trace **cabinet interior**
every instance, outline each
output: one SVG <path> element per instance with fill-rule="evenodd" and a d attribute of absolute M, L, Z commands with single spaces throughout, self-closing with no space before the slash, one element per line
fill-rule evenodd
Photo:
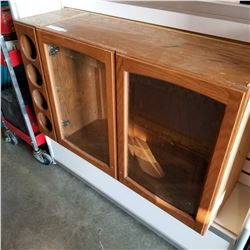
<path fill-rule="evenodd" d="M 93 58 L 66 48 L 61 47 L 55 48 L 58 50 L 55 55 L 50 55 L 51 51 L 51 45 L 46 45 L 47 59 L 49 66 L 50 77 L 54 91 L 56 106 L 58 111 L 58 115 L 61 137 L 62 139 L 75 146 L 105 163 L 109 164 L 108 132 L 107 127 L 106 80 L 105 79 L 105 65 L 101 62 Z"/>
<path fill-rule="evenodd" d="M 148 190 L 178 208 L 195 217 L 208 168 L 225 110 L 225 105 L 203 95 L 164 81 L 141 75 L 129 73 L 128 84 L 128 171 L 127 175 Z"/>

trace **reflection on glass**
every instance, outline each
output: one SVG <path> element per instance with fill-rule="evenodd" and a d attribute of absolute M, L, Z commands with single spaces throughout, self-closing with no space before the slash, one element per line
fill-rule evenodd
<path fill-rule="evenodd" d="M 80 53 L 64 48 L 47 45 L 47 55 L 51 81 L 56 94 L 56 105 L 59 112 L 61 131 L 63 139 L 83 151 L 109 165 L 109 153 L 108 142 L 106 93 L 105 70 L 105 65 L 101 62 L 95 59 Z"/>
<path fill-rule="evenodd" d="M 142 186 L 154 194 L 178 208 L 195 217 L 210 160 L 212 155 L 225 109 L 224 105 L 205 96 L 170 83 L 144 76 L 133 74 L 129 74 L 129 113 L 128 136 L 128 176 Z"/>

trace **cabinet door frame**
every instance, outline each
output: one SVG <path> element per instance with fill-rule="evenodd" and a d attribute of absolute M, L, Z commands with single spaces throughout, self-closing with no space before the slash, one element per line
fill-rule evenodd
<path fill-rule="evenodd" d="M 146 62 L 142 60 L 132 58 L 121 54 L 117 54 L 116 59 L 117 67 L 116 71 L 117 79 L 117 117 L 118 129 L 117 133 L 118 137 L 118 176 L 120 181 L 132 189 L 158 206 L 203 235 L 210 221 L 212 209 L 214 205 L 224 171 L 225 171 L 227 158 L 233 143 L 233 139 L 239 118 L 241 115 L 239 111 L 244 102 L 245 92 L 231 87 L 222 86 L 221 84 L 211 83 L 187 74 Z M 175 207 L 149 191 L 130 178 L 128 176 L 127 153 L 128 143 L 127 139 L 128 131 L 128 101 L 129 73 L 133 73 L 163 80 L 199 93 L 225 104 L 225 113 L 222 122 L 212 158 L 208 167 L 208 171 L 196 216 L 194 217 Z"/>
<path fill-rule="evenodd" d="M 54 32 L 50 32 L 41 30 L 37 30 L 38 41 L 41 57 L 43 63 L 44 73 L 48 87 L 49 97 L 52 109 L 54 116 L 54 121 L 58 142 L 75 153 L 88 161 L 110 175 L 116 178 L 117 171 L 116 170 L 116 128 L 115 105 L 115 84 L 114 55 L 113 51 L 103 49 L 90 44 L 85 43 L 81 41 L 70 38 Z M 83 54 L 93 58 L 101 62 L 105 65 L 106 90 L 107 112 L 108 135 L 109 157 L 109 165 L 105 163 L 84 151 L 80 150 L 78 147 L 64 139 L 61 127 L 61 124 L 59 124 L 59 108 L 56 102 L 56 94 L 52 85 L 53 83 L 50 78 L 49 71 L 49 65 L 46 63 L 47 61 L 45 49 L 46 44 L 52 44 L 57 46 L 66 48 Z"/>

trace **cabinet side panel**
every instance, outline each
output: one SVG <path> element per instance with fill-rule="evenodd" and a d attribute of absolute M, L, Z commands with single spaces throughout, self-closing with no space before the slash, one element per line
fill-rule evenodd
<path fill-rule="evenodd" d="M 242 111 L 239 118 L 239 122 L 236 129 L 233 148 L 231 150 L 229 158 L 226 164 L 227 172 L 225 172 L 220 189 L 216 198 L 215 205 L 213 209 L 213 216 L 216 216 L 217 211 L 220 206 L 225 203 L 235 186 L 238 181 L 244 162 L 250 147 L 250 101 L 249 97 L 250 95 L 250 91 L 246 96 L 243 104 Z"/>
<path fill-rule="evenodd" d="M 241 171 L 245 161 L 246 154 L 250 147 L 250 115 L 247 122 L 247 123 L 245 126 L 245 128 L 243 134 L 241 138 L 240 144 L 237 150 L 237 152 L 235 158 L 233 162 L 232 170 L 231 172 L 225 188 L 225 194 L 223 202 L 224 203 L 230 194 L 235 185 L 238 181 Z"/>
<path fill-rule="evenodd" d="M 51 111 L 50 102 L 48 97 L 46 85 L 45 78 L 43 74 L 43 70 L 41 64 L 40 55 L 37 41 L 35 28 L 18 22 L 14 22 L 15 27 L 16 31 L 19 41 L 21 53 L 30 91 L 32 98 L 34 108 L 37 118 L 39 127 L 42 132 L 46 135 L 55 140 L 56 140 L 56 137 L 54 129 L 54 124 L 52 115 Z"/>
<path fill-rule="evenodd" d="M 214 194 L 214 199 L 211 204 L 211 213 L 209 214 L 207 219 L 208 221 L 207 227 L 212 223 L 218 211 L 222 204 L 224 204 L 228 197 L 231 193 L 237 182 L 241 171 L 244 160 L 249 149 L 250 142 L 249 131 L 249 117 L 250 111 L 249 92 L 244 94 L 234 126 L 233 130 L 226 153 L 222 164 L 223 166 L 222 171 L 219 176 L 219 180 L 218 185 Z"/>

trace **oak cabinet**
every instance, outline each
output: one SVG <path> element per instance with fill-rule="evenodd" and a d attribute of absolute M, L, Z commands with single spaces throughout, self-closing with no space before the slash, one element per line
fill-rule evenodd
<path fill-rule="evenodd" d="M 44 133 L 75 153 L 82 157 L 198 232 L 204 234 L 219 208 L 233 188 L 241 170 L 240 164 L 229 163 L 231 153 L 239 133 L 242 120 L 246 116 L 250 93 L 249 88 L 249 76 L 250 68 L 248 55 L 250 51 L 249 46 L 234 42 L 134 22 L 81 11 L 67 9 L 17 21 L 15 25 L 18 34 L 31 91 L 40 127 Z M 242 158 L 249 148 L 245 146 L 237 149 L 241 152 L 237 159 Z"/>

